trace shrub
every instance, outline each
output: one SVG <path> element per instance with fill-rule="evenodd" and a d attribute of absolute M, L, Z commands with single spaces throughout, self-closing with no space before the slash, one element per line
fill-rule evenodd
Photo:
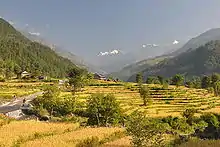
<path fill-rule="evenodd" d="M 145 116 L 142 112 L 134 111 L 130 116 L 128 120 L 126 130 L 129 136 L 130 135 L 132 138 L 132 142 L 133 146 L 138 147 L 153 146 L 157 146 L 164 145 L 164 140 L 163 136 L 167 130 L 171 129 L 170 128 L 167 123 L 162 123 L 155 119 L 145 117 Z"/>
<path fill-rule="evenodd" d="M 196 109 L 190 108 L 191 109 L 186 109 L 182 114 L 183 117 L 186 118 L 186 122 L 191 125 L 192 125 L 192 123 L 194 115 L 197 111 Z"/>
<path fill-rule="evenodd" d="M 183 75 L 177 74 L 174 76 L 173 75 L 171 82 L 172 80 L 172 84 L 177 86 L 178 87 L 182 85 L 184 81 L 184 79 Z"/>
<path fill-rule="evenodd" d="M 214 88 L 212 87 L 208 87 L 207 89 L 209 93 L 213 94 L 214 92 Z"/>
<path fill-rule="evenodd" d="M 202 115 L 200 118 L 208 124 L 206 128 L 205 127 L 204 131 L 198 131 L 197 130 L 196 135 L 199 137 L 203 139 L 203 138 L 208 139 L 218 139 L 220 138 L 219 125 L 219 121 L 217 116 L 213 114 L 209 113 Z"/>
<path fill-rule="evenodd" d="M 88 119 L 88 118 L 78 116 L 72 115 L 74 116 L 66 116 L 61 118 L 60 121 L 64 122 L 79 123 L 81 124 L 79 125 L 83 125 L 86 124 L 86 123 Z"/>
<path fill-rule="evenodd" d="M 5 82 L 6 80 L 4 78 L 0 77 L 0 82 Z"/>
<path fill-rule="evenodd" d="M 143 85 L 141 85 L 139 91 L 140 95 L 143 100 L 143 105 L 146 106 L 147 105 L 147 101 L 149 105 L 150 100 L 149 96 L 150 96 L 149 90 L 147 86 Z"/>
<path fill-rule="evenodd" d="M 163 90 L 167 90 L 169 88 L 169 84 L 167 82 L 163 82 L 163 88 L 162 86 Z"/>
<path fill-rule="evenodd" d="M 166 100 L 165 103 L 166 104 L 170 104 L 170 101 Z"/>
<path fill-rule="evenodd" d="M 49 86 L 45 88 L 45 92 L 44 92 L 43 96 L 40 96 L 33 100 L 33 103 L 35 107 L 35 111 L 36 109 L 40 114 L 39 110 L 40 111 L 44 109 L 49 112 L 50 115 L 59 116 L 63 116 L 72 113 L 74 113 L 76 108 L 76 98 L 75 96 L 71 97 L 67 97 L 63 98 L 59 97 L 60 93 L 59 89 L 57 87 L 53 86 Z"/>
<path fill-rule="evenodd" d="M 87 111 L 86 109 L 89 118 L 88 120 L 88 124 L 93 125 L 106 126 L 109 124 L 115 124 L 119 122 L 121 115 L 121 111 L 119 105 L 119 104 L 116 100 L 115 96 L 111 94 L 106 95 L 104 94 L 97 93 L 90 96 L 87 102 Z"/>
<path fill-rule="evenodd" d="M 191 140 L 187 142 L 180 145 L 179 147 L 216 147 L 220 146 L 220 140 Z"/>
<path fill-rule="evenodd" d="M 100 145 L 99 140 L 99 138 L 97 137 L 90 137 L 92 138 L 88 138 L 84 140 L 83 140 L 76 144 L 76 147 L 96 147 Z"/>

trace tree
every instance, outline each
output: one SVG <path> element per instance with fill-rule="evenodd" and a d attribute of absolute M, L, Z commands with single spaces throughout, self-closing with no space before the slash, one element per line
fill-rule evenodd
<path fill-rule="evenodd" d="M 4 78 L 5 74 L 5 63 L 0 57 L 0 76 L 3 76 Z"/>
<path fill-rule="evenodd" d="M 174 76 L 173 76 L 171 80 L 173 85 L 176 85 L 178 87 L 183 84 L 184 79 L 183 75 L 177 74 Z"/>
<path fill-rule="evenodd" d="M 160 84 L 160 81 L 159 81 L 158 77 L 152 76 L 148 76 L 150 77 L 147 77 L 146 83 L 149 84 Z M 161 79 L 160 80 L 162 80 L 162 77 L 160 77 Z"/>
<path fill-rule="evenodd" d="M 113 124 L 119 121 L 121 116 L 120 116 L 121 111 L 120 110 L 119 104 L 116 100 L 115 96 L 110 94 L 104 95 L 106 94 L 97 93 L 99 94 L 94 94 L 90 96 L 87 102 L 87 111 L 89 119 L 88 120 L 88 124 L 93 125 L 103 126 L 107 126 L 109 124 Z"/>
<path fill-rule="evenodd" d="M 60 97 L 60 91 L 56 86 L 50 85 L 51 86 L 47 86 L 44 88 L 44 92 L 43 96 L 37 98 L 33 100 L 33 102 L 35 109 L 41 111 L 39 110 L 44 110 L 44 109 L 48 111 L 50 115 L 60 116 L 61 115 L 66 115 L 72 113 L 74 113 L 76 109 L 76 98 L 74 97 Z"/>
<path fill-rule="evenodd" d="M 163 133 L 164 135 L 167 130 L 170 130 L 170 128 L 168 124 L 166 123 L 161 123 L 159 122 L 155 119 L 151 118 L 147 118 L 145 114 L 141 112 L 136 111 L 132 113 L 129 118 L 128 121 L 127 125 L 126 130 L 128 133 L 132 138 L 132 143 L 134 147 L 159 146 L 165 145 L 164 144 L 164 140 Z"/>
<path fill-rule="evenodd" d="M 41 100 L 41 105 L 42 103 L 43 107 L 47 109 L 47 110 L 50 114 L 51 116 L 53 113 L 55 107 L 56 109 L 58 98 L 58 97 L 60 93 L 59 89 L 55 86 L 46 86 L 44 90 L 44 93 Z"/>
<path fill-rule="evenodd" d="M 14 65 L 13 61 L 9 60 L 6 61 L 6 66 L 5 75 L 6 79 L 8 79 L 12 78 L 14 71 Z"/>
<path fill-rule="evenodd" d="M 79 89 L 80 89 L 85 86 L 88 82 L 89 78 L 88 80 L 88 74 L 87 70 L 79 68 L 73 68 L 69 70 L 68 73 L 69 83 L 72 87 L 73 88 L 72 90 L 73 94 Z"/>
<path fill-rule="evenodd" d="M 146 106 L 147 104 L 148 101 L 149 103 L 149 95 L 150 95 L 148 87 L 145 85 L 141 85 L 139 89 L 139 91 L 140 95 L 143 100 L 143 105 Z"/>
<path fill-rule="evenodd" d="M 136 82 L 139 84 L 143 83 L 143 74 L 141 72 L 137 74 L 136 77 Z"/>
<path fill-rule="evenodd" d="M 215 82 L 213 88 L 214 88 L 214 92 L 215 96 L 219 96 L 220 94 L 220 82 Z"/>
<path fill-rule="evenodd" d="M 216 73 L 213 73 L 211 76 L 212 85 L 214 86 L 214 84 L 220 80 L 220 75 Z"/>
<path fill-rule="evenodd" d="M 192 108 L 193 109 L 186 109 L 183 113 L 182 115 L 185 119 L 186 117 L 186 122 L 190 125 L 192 125 L 193 118 L 195 113 L 196 113 L 196 110 Z"/>
<path fill-rule="evenodd" d="M 197 76 L 193 76 L 192 81 L 191 79 L 192 85 L 193 87 L 191 88 L 201 88 L 201 78 Z"/>
<path fill-rule="evenodd" d="M 201 83 L 201 87 L 205 89 L 211 86 L 212 82 L 211 77 L 207 76 L 204 76 L 202 79 Z"/>
<path fill-rule="evenodd" d="M 162 86 L 164 82 L 164 78 L 161 76 L 157 76 L 157 78 L 159 81 Z"/>
<path fill-rule="evenodd" d="M 21 67 L 17 64 L 15 64 L 14 67 L 14 72 L 17 76 L 17 79 L 20 79 L 21 78 L 21 74 L 22 72 Z"/>

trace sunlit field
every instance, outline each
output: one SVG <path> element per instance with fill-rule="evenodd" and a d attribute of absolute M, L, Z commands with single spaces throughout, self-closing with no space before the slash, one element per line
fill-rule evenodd
<path fill-rule="evenodd" d="M 170 115 L 175 116 L 180 116 L 183 111 L 188 108 L 194 108 L 198 110 L 197 116 L 198 115 L 204 112 L 219 112 L 220 108 L 220 98 L 215 96 L 204 89 L 193 89 L 191 88 L 171 86 L 167 89 L 163 89 L 161 85 L 152 85 L 154 84 L 149 85 L 150 91 L 149 102 L 147 106 L 142 106 L 143 102 L 139 94 L 137 85 L 133 83 L 117 83 L 114 84 L 110 83 L 101 83 L 103 84 L 84 87 L 82 91 L 77 93 L 78 97 L 78 101 L 84 102 L 91 94 L 98 93 L 109 93 L 114 94 L 121 106 L 125 113 L 129 114 L 135 110 L 139 110 L 144 112 L 148 115 L 152 117 L 165 117 Z M 60 97 L 70 97 L 72 96 L 70 92 L 62 92 Z"/>
<path fill-rule="evenodd" d="M 30 147 L 30 146 L 35 147 L 40 147 L 38 146 L 46 147 L 44 146 L 50 147 L 54 146 L 59 147 L 65 147 L 74 146 L 80 143 L 85 140 L 89 139 L 93 137 L 97 138 L 97 143 L 103 144 L 125 137 L 124 129 L 112 127 L 112 128 L 99 127 L 99 128 L 82 127 L 77 123 L 54 123 L 35 121 L 20 121 L 12 120 L 4 116 L 0 116 L 0 146 L 3 147 L 19 146 Z"/>
<path fill-rule="evenodd" d="M 118 139 L 107 143 L 102 146 L 103 147 L 131 147 L 131 137 L 124 137 L 119 139 Z"/>
<path fill-rule="evenodd" d="M 51 84 L 50 83 L 38 82 L 30 82 L 26 83 L 22 82 L 11 81 L 9 82 L 0 82 L 0 104 L 4 102 L 12 100 L 12 99 L 14 96 L 19 97 L 28 95 L 41 91 L 43 85 L 47 84 Z"/>
<path fill-rule="evenodd" d="M 196 89 L 181 87 L 169 86 L 168 89 L 163 89 L 162 85 L 148 85 L 150 92 L 149 101 L 147 106 L 142 106 L 143 102 L 139 94 L 137 85 L 133 83 L 128 83 L 100 82 L 98 83 L 84 87 L 81 91 L 76 93 L 79 102 L 85 102 L 90 95 L 96 93 L 109 93 L 114 94 L 124 113 L 129 114 L 136 110 L 143 111 L 147 115 L 151 117 L 165 117 L 170 115 L 175 116 L 180 116 L 183 111 L 188 108 L 195 108 L 199 112 L 195 115 L 200 115 L 204 112 L 212 112 L 219 113 L 220 109 L 220 98 L 215 96 L 204 89 Z M 45 146 L 49 147 L 56 146 L 68 147 L 77 146 L 82 141 L 84 141 L 92 137 L 98 138 L 98 142 L 102 142 L 103 147 L 119 146 L 122 147 L 130 147 L 131 137 L 126 136 L 124 133 L 124 129 L 120 128 L 106 128 L 98 127 L 100 128 L 81 127 L 77 124 L 59 123 L 52 123 L 32 121 L 12 121 L 5 123 L 6 122 L 1 123 L 0 130 L 0 146 L 19 146 L 28 147 L 30 146 L 35 147 Z M 24 83 L 25 86 L 20 89 L 21 83 L 17 84 L 13 83 L 7 84 L 8 89 L 15 89 L 12 91 L 16 93 L 16 89 L 26 92 L 31 89 L 36 91 L 40 89 L 42 83 Z M 61 92 L 60 97 L 72 97 L 72 93 L 65 90 L 65 88 Z M 116 135 L 121 133 L 125 135 Z M 1 87 L 6 87 L 6 85 L 5 85 Z M 7 91 L 7 88 L 4 89 Z"/>
<path fill-rule="evenodd" d="M 116 132 L 121 131 L 123 130 L 119 128 L 103 128 L 99 127 L 101 128 L 85 128 L 79 129 L 75 131 L 70 131 L 70 132 L 57 135 L 50 136 L 35 140 L 31 141 L 28 141 L 20 146 L 25 147 L 43 147 L 45 146 L 50 147 L 54 146 L 61 147 L 68 147 L 75 146 L 79 141 L 84 140 L 88 138 L 94 137 L 98 137 L 98 138 L 100 141 L 106 138 L 107 138 Z"/>
<path fill-rule="evenodd" d="M 31 121 L 13 121 L 8 124 L 6 124 L 0 127 L 0 146 L 11 146 L 19 144 L 23 144 L 22 143 L 39 137 L 56 134 L 65 133 L 65 132 L 74 130 L 80 126 L 78 124 L 74 124 L 56 123 L 51 123 Z"/>

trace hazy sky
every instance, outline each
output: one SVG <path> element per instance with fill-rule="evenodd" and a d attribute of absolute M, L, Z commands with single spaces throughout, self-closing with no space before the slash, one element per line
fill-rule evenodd
<path fill-rule="evenodd" d="M 171 43 L 175 40 L 179 40 L 180 42 L 184 42 L 194 36 L 205 31 L 210 28 L 216 27 L 220 27 L 220 0 L 18 0 L 1 0 L 0 11 L 0 15 L 6 19 L 12 21 L 16 27 L 23 28 L 27 28 L 33 33 L 40 33 L 41 36 L 85 58 L 92 56 L 94 56 L 100 52 L 103 52 L 115 49 L 120 49 L 126 52 L 141 48 L 142 44 L 167 44 Z"/>

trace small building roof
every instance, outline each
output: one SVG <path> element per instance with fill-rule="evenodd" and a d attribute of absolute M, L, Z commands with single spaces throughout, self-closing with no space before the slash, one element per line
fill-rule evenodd
<path fill-rule="evenodd" d="M 22 74 L 28 74 L 28 72 L 27 71 L 23 71 Z"/>

